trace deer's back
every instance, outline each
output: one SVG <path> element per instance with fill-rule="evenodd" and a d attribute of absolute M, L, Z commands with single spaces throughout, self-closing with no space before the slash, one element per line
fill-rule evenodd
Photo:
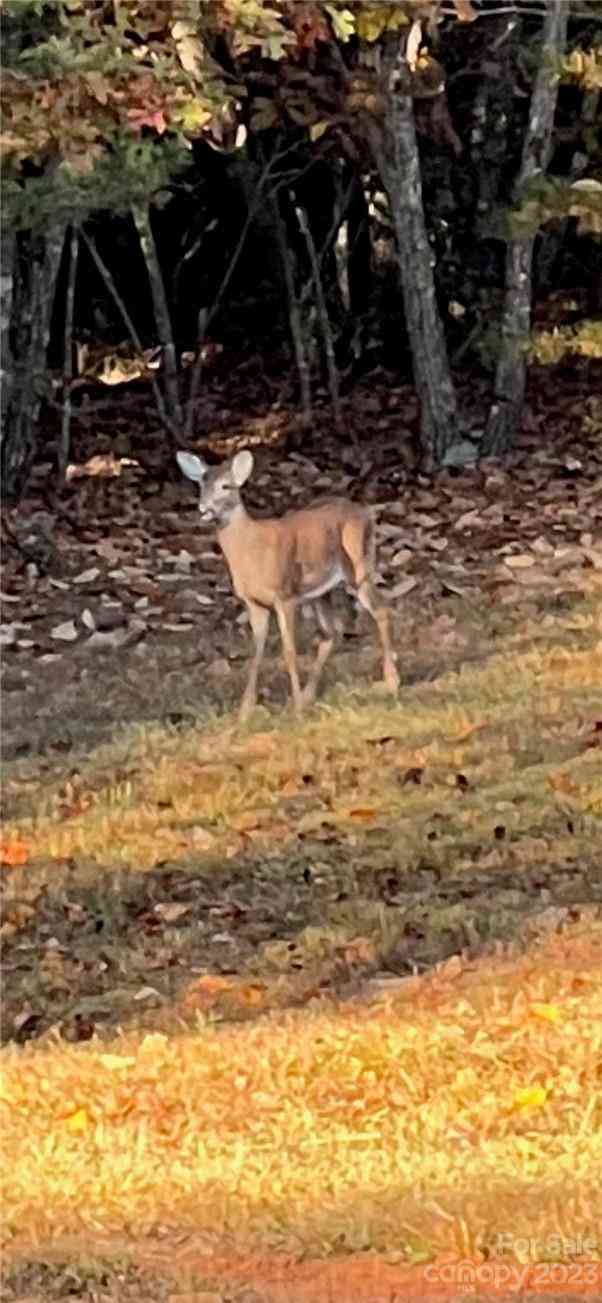
<path fill-rule="evenodd" d="M 344 498 L 323 498 L 305 508 L 293 511 L 278 519 L 256 520 L 245 514 L 219 533 L 218 537 L 231 573 L 234 589 L 241 598 L 272 607 L 277 600 L 309 601 L 341 583 L 354 583 L 357 560 L 366 555 L 372 546 L 373 526 L 369 510 Z"/>

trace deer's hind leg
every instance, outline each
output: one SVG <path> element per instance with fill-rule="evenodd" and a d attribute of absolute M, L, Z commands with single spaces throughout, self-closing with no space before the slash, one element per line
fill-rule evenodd
<path fill-rule="evenodd" d="M 375 566 L 374 524 L 371 517 L 350 521 L 343 531 L 343 545 L 351 567 L 354 587 L 360 604 L 370 613 L 376 624 L 382 649 L 383 665 L 383 683 L 388 692 L 396 694 L 399 687 L 399 677 L 396 662 L 396 654 L 393 648 L 391 638 L 391 616 L 387 604 L 380 601 L 372 582 Z"/>
<path fill-rule="evenodd" d="M 357 589 L 357 596 L 360 603 L 372 616 L 377 626 L 383 654 L 383 682 L 387 690 L 393 694 L 397 693 L 399 686 L 399 676 L 396 663 L 396 655 L 392 646 L 390 632 L 390 612 L 388 606 L 379 602 L 373 587 L 369 579 L 364 579 Z"/>
<path fill-rule="evenodd" d="M 326 662 L 332 653 L 336 641 L 335 632 L 335 625 L 328 600 L 319 599 L 313 602 L 314 611 L 321 630 L 322 636 L 319 642 L 315 660 L 310 675 L 302 692 L 301 703 L 304 708 L 311 705 L 315 699 L 319 682 Z"/>

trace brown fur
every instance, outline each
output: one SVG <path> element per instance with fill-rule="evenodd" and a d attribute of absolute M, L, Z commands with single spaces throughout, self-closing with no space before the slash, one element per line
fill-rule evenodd
<path fill-rule="evenodd" d="M 321 672 L 334 647 L 335 632 L 327 598 L 330 591 L 341 582 L 351 589 L 376 622 L 382 647 L 384 683 L 391 692 L 397 692 L 398 678 L 394 653 L 391 645 L 388 607 L 379 603 L 372 584 L 375 562 L 374 521 L 370 510 L 341 497 L 324 499 L 307 508 L 290 512 L 278 519 L 257 520 L 248 515 L 240 497 L 240 488 L 252 471 L 252 454 L 242 451 L 228 463 L 212 470 L 190 454 L 179 454 L 180 465 L 186 474 L 200 483 L 200 511 L 217 521 L 217 538 L 230 570 L 234 591 L 247 605 L 255 646 L 248 679 L 239 714 L 244 720 L 256 704 L 258 674 L 264 651 L 271 611 L 276 612 L 296 711 L 314 701 Z M 303 691 L 299 682 L 295 634 L 295 608 L 306 603 L 314 606 L 322 634 L 313 668 Z"/>

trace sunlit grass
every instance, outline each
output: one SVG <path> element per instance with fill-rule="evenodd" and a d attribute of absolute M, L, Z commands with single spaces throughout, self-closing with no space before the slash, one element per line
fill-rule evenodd
<path fill-rule="evenodd" d="M 317 1255 L 372 1249 L 417 1262 L 441 1253 L 495 1252 L 496 1237 L 510 1228 L 523 1239 L 597 1235 L 601 1223 L 602 936 L 598 922 L 570 924 L 569 906 L 598 897 L 590 888 L 600 874 L 602 662 L 600 613 L 516 626 L 486 659 L 403 687 L 396 703 L 345 684 L 298 724 L 287 714 L 262 713 L 240 734 L 219 713 L 183 730 L 155 725 L 128 732 L 84 758 L 70 778 L 15 782 L 15 814 L 2 830 L 6 858 L 3 936 L 13 945 L 11 1014 L 40 1010 L 46 1027 L 70 1014 L 81 986 L 93 1012 L 107 1000 L 107 1039 L 73 1046 L 51 1034 L 42 1044 L 3 1050 L 2 1115 L 5 1238 L 12 1249 L 56 1243 L 65 1235 L 124 1237 L 131 1244 L 160 1228 L 206 1234 L 208 1242 Z M 338 971 L 375 981 L 412 968 L 403 946 L 425 937 L 420 972 L 444 955 L 466 953 L 430 976 L 407 978 L 372 1004 L 328 1002 Z M 550 905 L 554 875 L 564 883 L 563 931 L 513 957 L 500 958 L 499 939 L 528 934 L 531 919 Z M 115 1009 L 136 1026 L 140 986 L 157 985 L 161 1031 L 115 1033 Z M 231 893 L 242 917 L 229 933 L 219 910 Z M 256 941 L 252 915 L 264 909 L 268 922 Z M 180 871 L 183 896 L 160 875 Z M 381 873 L 394 879 L 383 893 L 373 885 Z M 208 899 L 195 910 L 196 886 Z"/>
<path fill-rule="evenodd" d="M 299 1249 L 312 1253 L 372 1248 L 418 1258 L 446 1250 L 474 1253 L 510 1227 L 523 1238 L 575 1233 L 596 1237 L 602 1218 L 602 1102 L 598 1072 L 602 1058 L 602 934 L 575 931 L 549 940 L 523 959 L 410 983 L 410 989 L 369 1006 L 317 1009 L 241 1027 L 217 1029 L 205 1022 L 192 1034 L 117 1037 L 111 1044 L 60 1045 L 3 1051 L 2 1130 L 6 1182 L 3 1217 L 9 1242 L 38 1244 L 73 1233 L 145 1235 L 157 1227 L 190 1228 L 243 1245 Z"/>
<path fill-rule="evenodd" d="M 602 704 L 602 643 L 594 641 L 582 649 L 554 645 L 498 654 L 479 666 L 469 664 L 426 685 L 404 689 L 395 704 L 375 697 L 341 695 L 338 706 L 323 705 L 299 725 L 280 716 L 263 733 L 237 737 L 218 720 L 182 735 L 151 727 L 112 748 L 105 748 L 85 766 L 80 781 L 70 793 L 47 790 L 31 801 L 31 812 L 5 826 L 5 839 L 18 838 L 27 844 L 30 861 L 42 857 L 60 861 L 81 855 L 100 864 L 147 868 L 166 859 L 186 859 L 195 849 L 190 829 L 204 829 L 206 846 L 216 853 L 235 853 L 239 834 L 274 840 L 311 828 L 312 818 L 328 817 L 346 828 L 362 817 L 356 810 L 367 808 L 369 818 L 417 820 L 442 807 L 462 772 L 470 787 L 463 819 L 479 828 L 499 803 L 521 796 L 528 809 L 512 811 L 511 822 L 526 827 L 526 816 L 553 804 L 596 816 L 602 811 L 602 782 L 596 756 L 584 747 Z M 94 771 L 122 763 L 131 773 L 117 781 L 98 781 Z M 400 786 L 408 769 L 425 771 L 419 787 Z M 286 801 L 302 794 L 306 809 L 292 817 Z M 379 751 L 379 738 L 390 739 Z M 563 782 L 563 766 L 571 770 Z"/>

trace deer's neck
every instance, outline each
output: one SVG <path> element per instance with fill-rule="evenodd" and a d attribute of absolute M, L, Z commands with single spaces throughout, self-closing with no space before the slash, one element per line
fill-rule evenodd
<path fill-rule="evenodd" d="M 233 544 L 253 526 L 253 522 L 241 501 L 228 515 L 226 519 L 222 519 L 218 523 L 216 534 L 217 540 L 223 551 L 227 553 Z"/>

